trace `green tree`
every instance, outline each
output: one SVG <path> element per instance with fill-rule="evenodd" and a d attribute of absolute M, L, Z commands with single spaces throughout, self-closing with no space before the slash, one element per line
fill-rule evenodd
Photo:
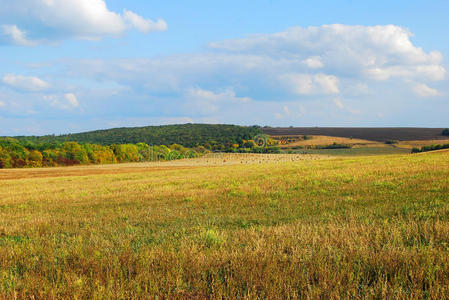
<path fill-rule="evenodd" d="M 447 136 L 449 136 L 449 128 L 447 128 L 443 130 L 442 135 Z"/>
<path fill-rule="evenodd" d="M 33 150 L 29 152 L 27 159 L 27 165 L 33 167 L 40 167 L 42 166 L 43 156 L 38 150 Z"/>
<path fill-rule="evenodd" d="M 5 151 L 0 145 L 0 168 L 10 168 L 11 166 L 11 157 L 5 148 Z"/>
<path fill-rule="evenodd" d="M 62 149 L 65 153 L 65 157 L 68 159 L 80 164 L 85 164 L 89 162 L 89 158 L 86 151 L 81 145 L 76 142 L 65 142 L 63 145 L 63 149 Z"/>

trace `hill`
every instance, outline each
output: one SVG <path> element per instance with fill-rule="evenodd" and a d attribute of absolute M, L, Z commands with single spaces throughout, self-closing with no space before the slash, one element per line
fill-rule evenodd
<path fill-rule="evenodd" d="M 130 143 L 134 144 L 142 142 L 151 145 L 163 145 L 180 144 L 186 147 L 194 147 L 199 145 L 214 144 L 224 145 L 238 143 L 244 140 L 248 140 L 261 133 L 260 127 L 256 126 L 219 125 L 201 124 L 183 124 L 179 125 L 152 126 L 128 128 L 118 128 L 55 136 L 56 135 L 38 136 L 18 136 L 14 138 L 20 141 L 29 141 L 35 143 L 60 143 L 68 141 L 74 141 L 80 143 L 88 143 L 104 145 L 119 144 L 125 144 Z"/>
<path fill-rule="evenodd" d="M 390 140 L 406 141 L 415 140 L 433 140 L 446 139 L 448 138 L 442 135 L 443 128 L 402 128 L 398 127 L 388 128 L 372 128 L 350 127 L 346 128 L 342 127 L 292 127 L 280 128 L 264 127 L 262 129 L 264 133 L 273 136 L 296 135 L 319 135 L 339 137 L 362 139 L 383 142 Z"/>

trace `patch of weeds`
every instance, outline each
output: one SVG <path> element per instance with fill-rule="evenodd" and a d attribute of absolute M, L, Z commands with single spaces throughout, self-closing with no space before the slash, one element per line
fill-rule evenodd
<path fill-rule="evenodd" d="M 346 196 L 344 199 L 344 202 L 349 203 L 351 203 L 355 202 L 354 198 L 350 196 Z"/>
<path fill-rule="evenodd" d="M 24 243 L 30 240 L 30 238 L 26 236 L 14 235 L 6 235 L 4 236 L 0 235 L 0 245 L 10 242 L 11 243 Z"/>
<path fill-rule="evenodd" d="M 383 181 L 385 182 L 378 181 L 374 181 L 373 184 L 373 186 L 378 187 L 389 189 L 394 189 L 398 187 L 397 185 L 391 182 Z"/>
<path fill-rule="evenodd" d="M 9 292 L 16 290 L 17 286 L 17 280 L 14 275 L 11 272 L 3 271 L 1 272 L 0 273 L 1 284 L 0 287 L 0 291 Z"/>
<path fill-rule="evenodd" d="M 268 203 L 269 207 L 275 208 L 279 207 L 279 201 L 276 199 L 274 199 L 270 197 L 269 199 L 268 197 Z"/>
<path fill-rule="evenodd" d="M 142 238 L 133 239 L 130 243 L 131 248 L 134 253 L 138 252 L 141 248 L 147 246 L 151 245 L 156 244 L 155 238 L 151 235 L 146 235 L 148 236 L 140 237 Z"/>
<path fill-rule="evenodd" d="M 246 193 L 242 191 L 238 190 L 235 188 L 231 187 L 231 190 L 229 191 L 228 196 L 233 197 L 242 197 L 246 195 Z"/>
<path fill-rule="evenodd" d="M 183 200 L 184 203 L 189 203 L 194 201 L 194 198 L 192 197 L 185 197 Z"/>
<path fill-rule="evenodd" d="M 209 182 L 204 182 L 202 186 L 204 188 L 213 190 L 217 188 L 218 188 L 217 184 L 216 184 Z"/>
<path fill-rule="evenodd" d="M 220 237 L 220 236 L 217 231 L 213 229 L 209 229 L 203 234 L 203 238 L 202 238 L 206 246 L 206 247 L 210 248 L 215 247 L 219 247 L 224 244 L 224 239 Z"/>
<path fill-rule="evenodd" d="M 314 196 L 318 196 L 329 195 L 330 193 L 331 192 L 325 189 L 314 189 L 309 192 L 310 195 Z"/>
<path fill-rule="evenodd" d="M 279 191 L 275 191 L 270 193 L 270 197 L 274 199 L 284 199 L 288 198 L 288 194 L 285 191 L 281 190 L 277 190 Z"/>
<path fill-rule="evenodd" d="M 258 220 L 239 220 L 237 223 L 239 227 L 245 229 L 260 225 L 260 221 Z"/>
<path fill-rule="evenodd" d="M 0 205 L 0 209 L 8 209 L 12 208 L 12 206 L 7 204 L 2 204 L 4 205 Z"/>

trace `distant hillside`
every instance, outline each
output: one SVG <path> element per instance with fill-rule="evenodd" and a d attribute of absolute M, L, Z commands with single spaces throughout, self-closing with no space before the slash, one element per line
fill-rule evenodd
<path fill-rule="evenodd" d="M 19 136 L 13 138 L 23 141 L 29 141 L 35 143 L 59 143 L 67 141 L 74 141 L 80 143 L 90 143 L 104 145 L 132 143 L 134 144 L 142 142 L 151 145 L 163 145 L 180 144 L 186 147 L 194 147 L 199 145 L 214 144 L 218 144 L 223 145 L 237 143 L 243 139 L 248 140 L 261 133 L 260 127 L 256 126 L 217 125 L 201 124 L 185 124 L 181 125 L 175 125 L 153 126 L 129 128 L 118 128 L 63 135 L 57 136 L 53 135 L 43 136 Z"/>
<path fill-rule="evenodd" d="M 346 128 L 340 127 L 297 127 L 277 128 L 265 127 L 261 130 L 266 134 L 274 136 L 291 135 L 319 135 L 352 138 L 363 139 L 382 142 L 390 140 L 408 141 L 415 140 L 431 140 L 446 139 L 448 138 L 442 135 L 443 128 L 364 128 L 350 127 Z"/>

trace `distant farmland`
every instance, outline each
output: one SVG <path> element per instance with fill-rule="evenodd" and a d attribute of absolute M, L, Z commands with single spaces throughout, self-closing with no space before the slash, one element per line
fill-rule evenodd
<path fill-rule="evenodd" d="M 337 137 L 341 137 L 361 139 L 383 142 L 390 140 L 408 141 L 415 140 L 431 140 L 446 139 L 448 138 L 442 135 L 443 128 L 360 128 L 352 127 L 348 128 L 338 127 L 292 127 L 282 128 L 263 128 L 263 133 L 273 136 L 294 135 L 292 136 L 303 135 L 321 135 Z"/>

